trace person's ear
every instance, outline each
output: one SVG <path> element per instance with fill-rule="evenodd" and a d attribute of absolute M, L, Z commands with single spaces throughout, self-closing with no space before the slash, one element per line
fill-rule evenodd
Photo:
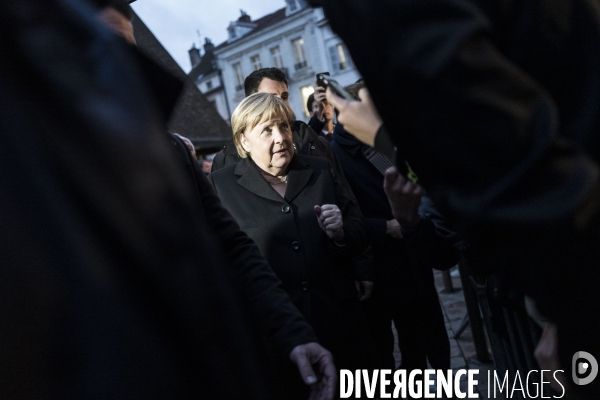
<path fill-rule="evenodd" d="M 250 153 L 250 146 L 248 141 L 244 133 L 242 133 L 241 136 L 240 141 L 242 145 L 242 146 L 247 153 Z"/>

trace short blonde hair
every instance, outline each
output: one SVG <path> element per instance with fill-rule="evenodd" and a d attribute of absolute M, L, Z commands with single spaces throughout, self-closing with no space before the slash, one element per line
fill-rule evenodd
<path fill-rule="evenodd" d="M 278 118 L 283 120 L 287 120 L 291 125 L 296 119 L 294 113 L 285 102 L 275 95 L 268 93 L 256 93 L 247 97 L 237 106 L 232 115 L 231 119 L 231 123 L 233 134 L 233 140 L 238 153 L 242 158 L 246 158 L 248 154 L 241 144 L 241 136 L 263 122 Z"/>

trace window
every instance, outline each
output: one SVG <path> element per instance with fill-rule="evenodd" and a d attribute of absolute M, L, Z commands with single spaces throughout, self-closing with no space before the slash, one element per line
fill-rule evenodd
<path fill-rule="evenodd" d="M 289 12 L 293 12 L 297 10 L 298 8 L 298 4 L 297 6 L 296 0 L 287 0 L 287 3 L 289 8 Z"/>
<path fill-rule="evenodd" d="M 228 29 L 229 37 L 231 39 L 235 39 L 237 37 L 237 33 L 235 28 L 234 26 L 230 26 Z"/>
<path fill-rule="evenodd" d="M 310 112 L 311 110 L 306 109 L 306 104 L 310 95 L 314 93 L 314 89 L 312 85 L 308 85 L 300 88 L 302 100 L 304 111 L 304 113 L 306 117 L 310 116 Z"/>
<path fill-rule="evenodd" d="M 236 85 L 236 91 L 240 91 L 243 89 L 244 77 L 241 65 L 239 62 L 232 65 L 232 66 L 234 70 Z"/>
<path fill-rule="evenodd" d="M 256 54 L 258 55 L 251 56 L 251 61 L 252 67 L 254 71 L 261 69 L 262 67 L 260 59 L 260 55 Z"/>
<path fill-rule="evenodd" d="M 345 53 L 342 45 L 340 44 L 339 44 L 335 47 L 337 47 L 337 50 L 339 62 L 339 69 L 342 70 L 346 69 L 347 65 L 347 63 Z"/>
<path fill-rule="evenodd" d="M 341 43 L 329 47 L 329 51 L 331 62 L 334 72 L 338 72 L 342 71 L 346 69 L 351 65 L 351 61 L 349 57 L 348 58 L 348 53 L 346 47 Z"/>
<path fill-rule="evenodd" d="M 270 53 L 272 58 L 273 66 L 276 68 L 281 69 L 284 67 L 281 53 L 280 48 L 279 46 L 276 46 L 270 49 Z"/>
<path fill-rule="evenodd" d="M 208 90 L 212 89 L 212 81 L 208 81 L 207 83 L 206 81 L 206 86 L 207 90 Z"/>
<path fill-rule="evenodd" d="M 293 41 L 292 40 L 292 45 L 293 45 L 296 62 L 295 66 L 295 70 L 299 70 L 307 66 L 306 57 L 304 46 L 304 42 L 302 38 L 300 38 Z"/>

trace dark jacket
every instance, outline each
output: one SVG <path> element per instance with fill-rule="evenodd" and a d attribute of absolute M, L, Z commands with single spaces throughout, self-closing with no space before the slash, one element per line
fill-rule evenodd
<path fill-rule="evenodd" d="M 298 308 L 315 329 L 319 338 L 333 332 L 342 332 L 345 325 L 341 321 L 343 303 L 356 302 L 356 291 L 353 272 L 347 257 L 362 251 L 366 246 L 366 236 L 361 218 L 331 163 L 319 158 L 295 155 L 290 164 L 285 198 L 281 197 L 261 175 L 258 169 L 248 157 L 238 163 L 212 173 L 208 177 L 223 205 L 238 222 L 242 230 L 252 238 L 282 282 L 285 290 Z M 338 247 L 320 228 L 313 209 L 315 205 L 336 204 L 342 212 L 344 220 L 345 246 Z"/>
<path fill-rule="evenodd" d="M 377 108 L 387 125 L 398 124 L 402 128 L 391 134 L 396 146 L 413 158 L 408 158 L 440 210 L 466 233 L 479 266 L 499 271 L 509 280 L 535 298 L 545 313 L 559 323 L 563 366 L 571 365 L 570 356 L 581 347 L 600 353 L 599 341 L 600 327 L 594 316 L 600 313 L 597 288 L 600 284 L 600 273 L 596 267 L 600 249 L 598 165 L 600 161 L 600 21 L 597 0 L 536 0 L 528 1 L 466 0 L 383 2 L 365 2 L 361 0 L 310 0 L 313 5 L 322 5 L 333 30 L 344 40 L 369 89 Z M 386 35 L 381 35 L 381 25 L 386 26 Z"/>
<path fill-rule="evenodd" d="M 218 247 L 213 251 L 221 252 L 226 256 L 227 264 L 223 266 L 231 269 L 239 279 L 239 288 L 243 291 L 245 300 L 251 310 L 254 319 L 258 324 L 270 343 L 276 350 L 280 357 L 286 358 L 296 345 L 318 341 L 313 331 L 292 303 L 288 295 L 282 288 L 281 283 L 255 244 L 240 228 L 229 212 L 222 207 L 221 203 L 197 161 L 193 159 L 187 147 L 177 135 L 170 135 L 172 147 L 177 154 L 178 159 L 186 171 L 186 177 L 196 195 L 199 207 L 203 210 L 204 222 L 213 236 Z"/>
<path fill-rule="evenodd" d="M 394 219 L 389 203 L 383 188 L 383 175 L 363 156 L 363 148 L 368 147 L 343 130 L 342 124 L 337 124 L 334 131 L 334 137 L 331 146 L 342 166 L 363 213 L 366 229 L 374 251 L 373 262 L 375 269 L 374 282 L 378 291 L 384 291 L 387 297 L 399 299 L 404 298 L 413 298 L 423 291 L 423 286 L 433 283 L 431 268 L 442 269 L 452 268 L 458 261 L 460 253 L 452 246 L 458 239 L 456 234 L 441 225 L 439 231 L 430 216 L 437 215 L 428 198 L 424 198 L 420 207 L 421 221 L 416 227 L 404 233 L 404 240 L 395 239 L 386 234 L 387 221 Z"/>
<path fill-rule="evenodd" d="M 518 283 L 529 282 L 529 292 L 537 297 L 550 299 L 563 290 L 566 283 L 562 265 L 572 265 L 572 253 L 596 248 L 588 240 L 598 232 L 597 173 L 600 154 L 600 55 L 600 31 L 598 6 L 595 0 L 537 0 L 525 2 L 446 0 L 431 6 L 430 2 L 372 2 L 367 5 L 361 0 L 311 0 L 323 6 L 333 28 L 346 43 L 384 121 L 401 128 L 390 134 L 398 149 L 419 173 L 420 180 L 442 212 L 464 231 L 484 264 L 489 268 L 521 274 Z M 389 29 L 385 40 L 378 40 L 382 23 Z"/>
<path fill-rule="evenodd" d="M 292 125 L 293 142 L 296 147 L 297 154 L 300 154 L 328 158 L 332 163 L 336 164 L 335 158 L 325 138 L 322 138 L 305 123 L 301 121 L 295 121 Z M 216 171 L 226 166 L 239 162 L 241 159 L 232 140 L 226 144 L 224 148 L 215 155 L 210 172 Z"/>
<path fill-rule="evenodd" d="M 309 120 L 308 125 L 314 132 L 319 133 L 321 132 L 325 124 L 325 120 L 322 121 L 317 118 L 316 113 L 314 114 L 313 114 Z"/>

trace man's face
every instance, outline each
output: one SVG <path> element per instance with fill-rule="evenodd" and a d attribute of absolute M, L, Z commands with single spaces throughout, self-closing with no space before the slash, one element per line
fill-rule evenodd
<path fill-rule="evenodd" d="M 329 121 L 333 119 L 334 111 L 333 106 L 329 103 L 328 103 L 324 106 L 323 113 L 323 118 L 327 121 Z"/>
<path fill-rule="evenodd" d="M 258 93 L 269 93 L 274 95 L 280 98 L 285 102 L 288 107 L 290 106 L 288 98 L 289 96 L 288 89 L 287 85 L 283 82 L 275 81 L 268 78 L 263 78 L 258 88 Z"/>
<path fill-rule="evenodd" d="M 310 112 L 311 116 L 315 114 L 320 112 L 320 108 L 319 103 L 318 101 L 314 101 L 313 100 L 312 105 Z"/>

